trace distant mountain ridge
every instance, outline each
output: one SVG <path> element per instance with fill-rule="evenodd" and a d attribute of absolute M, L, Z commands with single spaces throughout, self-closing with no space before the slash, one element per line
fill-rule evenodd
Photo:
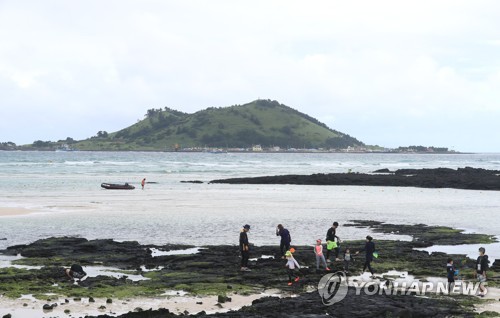
<path fill-rule="evenodd" d="M 95 136 L 88 139 L 76 142 L 73 146 L 80 150 L 167 150 L 202 147 L 243 148 L 247 148 L 257 144 L 263 147 L 279 147 L 283 149 L 296 148 L 312 148 L 341 149 L 349 147 L 364 146 L 362 142 L 353 137 L 330 128 L 316 119 L 278 102 L 269 100 L 257 100 L 247 104 L 216 108 L 212 107 L 190 114 L 174 110 L 167 107 L 163 109 L 148 109 L 144 119 L 128 127 L 112 133 L 100 132 Z"/>

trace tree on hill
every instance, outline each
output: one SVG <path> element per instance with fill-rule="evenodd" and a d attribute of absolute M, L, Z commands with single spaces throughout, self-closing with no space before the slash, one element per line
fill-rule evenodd
<path fill-rule="evenodd" d="M 17 147 L 18 146 L 14 143 L 10 141 L 8 142 L 1 142 L 0 145 L 0 150 L 15 150 Z"/>
<path fill-rule="evenodd" d="M 105 131 L 98 131 L 96 137 L 99 138 L 108 138 L 108 133 Z"/>
<path fill-rule="evenodd" d="M 52 143 L 51 141 L 47 141 L 37 140 L 32 143 L 33 147 L 38 148 L 44 148 L 49 147 L 53 144 Z"/>

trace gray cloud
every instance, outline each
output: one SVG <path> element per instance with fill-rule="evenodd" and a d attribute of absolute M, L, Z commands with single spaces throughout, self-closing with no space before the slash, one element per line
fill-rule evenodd
<path fill-rule="evenodd" d="M 115 131 L 131 124 L 142 117 L 148 108 L 168 106 L 186 112 L 193 112 L 207 107 L 240 104 L 259 98 L 275 99 L 319 119 L 331 127 L 347 133 L 367 143 L 393 147 L 411 144 L 445 146 L 464 151 L 499 151 L 497 144 L 491 142 L 500 136 L 495 119 L 500 119 L 500 23 L 497 16 L 500 4 L 494 1 L 403 1 L 363 1 L 342 3 L 334 1 L 256 1 L 246 4 L 230 1 L 1 1 L 0 7 L 0 141 L 13 141 L 20 144 L 42 139 L 87 138 L 100 130 Z"/>

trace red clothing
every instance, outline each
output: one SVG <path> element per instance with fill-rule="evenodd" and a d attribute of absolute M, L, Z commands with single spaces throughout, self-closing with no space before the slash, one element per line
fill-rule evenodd
<path fill-rule="evenodd" d="M 319 255 L 323 255 L 323 246 L 321 245 L 316 245 L 314 251 L 315 249 L 315 254 L 321 256 Z"/>

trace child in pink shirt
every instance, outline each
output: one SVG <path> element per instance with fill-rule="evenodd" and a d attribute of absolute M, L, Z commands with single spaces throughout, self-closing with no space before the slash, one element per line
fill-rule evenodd
<path fill-rule="evenodd" d="M 319 265 L 321 260 L 324 265 L 326 270 L 328 271 L 331 269 L 329 268 L 328 267 L 325 258 L 323 254 L 323 248 L 322 244 L 321 239 L 317 239 L 316 244 L 314 247 L 314 250 L 316 258 L 316 269 L 319 270 Z"/>

